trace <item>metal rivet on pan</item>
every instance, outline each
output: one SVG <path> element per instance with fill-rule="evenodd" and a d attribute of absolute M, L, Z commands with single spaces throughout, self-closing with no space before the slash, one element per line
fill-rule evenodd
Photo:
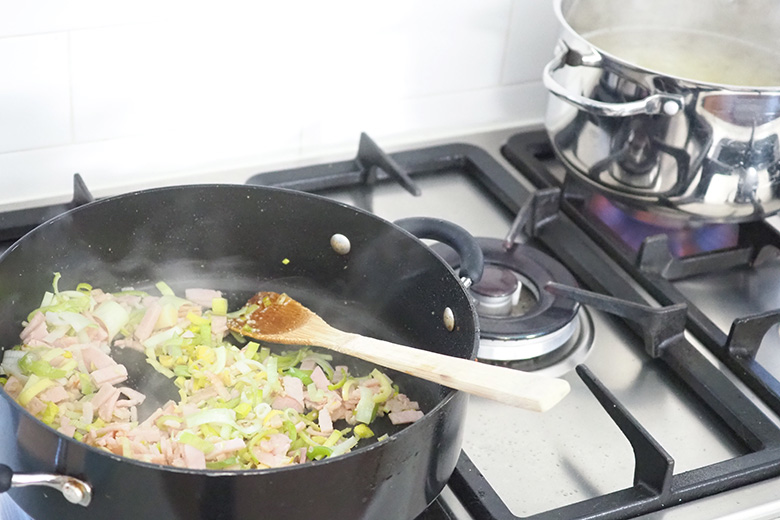
<path fill-rule="evenodd" d="M 448 307 L 446 307 L 443 314 L 443 321 L 445 326 L 447 330 L 451 332 L 454 328 L 455 324 L 455 319 L 453 311 Z"/>
<path fill-rule="evenodd" d="M 333 235 L 330 239 L 330 244 L 332 248 L 337 254 L 341 255 L 345 255 L 350 252 L 351 246 L 349 239 L 345 236 L 337 233 Z"/>

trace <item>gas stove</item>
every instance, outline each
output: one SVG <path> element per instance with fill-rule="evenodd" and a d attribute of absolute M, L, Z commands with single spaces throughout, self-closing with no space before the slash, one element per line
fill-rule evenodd
<path fill-rule="evenodd" d="M 482 335 L 479 360 L 564 377 L 572 385 L 572 393 L 555 408 L 540 415 L 471 396 L 463 448 L 457 467 L 442 495 L 417 520 L 463 520 L 639 518 L 651 519 L 774 518 L 780 516 L 780 419 L 780 340 L 777 324 L 780 320 L 780 236 L 772 219 L 750 224 L 688 227 L 661 222 L 623 208 L 571 181 L 552 154 L 545 133 L 537 128 L 514 128 L 385 151 L 367 136 L 362 136 L 357 156 L 319 164 L 296 164 L 262 173 L 194 178 L 193 182 L 233 182 L 285 187 L 315 193 L 371 211 L 390 221 L 409 216 L 432 216 L 455 222 L 480 238 L 488 265 L 482 281 L 471 288 L 479 312 Z M 42 208 L 16 209 L 0 214 L 0 239 L 9 242 L 43 219 L 92 199 L 87 185 L 76 176 L 73 201 Z M 6 495 L 0 495 L 0 520 L 27 519 Z M 458 261 L 447 247 L 432 245 L 454 268 Z"/>

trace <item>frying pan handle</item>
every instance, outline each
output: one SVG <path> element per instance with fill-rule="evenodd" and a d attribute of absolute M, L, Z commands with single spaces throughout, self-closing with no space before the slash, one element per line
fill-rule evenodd
<path fill-rule="evenodd" d="M 92 490 L 91 486 L 85 482 L 75 478 L 67 476 L 50 474 L 33 474 L 15 473 L 8 465 L 0 464 L 0 493 L 8 491 L 11 487 L 42 486 L 53 488 L 60 491 L 66 500 L 72 503 L 86 507 L 91 502 Z"/>
<path fill-rule="evenodd" d="M 468 287 L 481 279 L 484 266 L 484 258 L 483 253 L 476 239 L 465 229 L 453 223 L 441 219 L 425 217 L 414 217 L 397 220 L 393 223 L 421 239 L 429 239 L 438 241 L 448 245 L 454 249 L 460 257 L 460 264 L 459 275 L 464 285 Z"/>

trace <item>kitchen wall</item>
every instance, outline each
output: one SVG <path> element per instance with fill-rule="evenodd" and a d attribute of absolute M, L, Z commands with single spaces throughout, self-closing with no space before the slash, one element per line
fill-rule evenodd
<path fill-rule="evenodd" d="M 550 55 L 558 32 L 550 0 L 524 0 L 262 1 L 236 0 L 208 2 L 173 0 L 136 0 L 127 3 L 98 0 L 0 0 L 0 205 L 10 207 L 65 197 L 72 190 L 72 175 L 78 171 L 96 196 L 135 186 L 213 179 L 213 173 L 246 169 L 259 171 L 292 160 L 354 154 L 362 130 L 385 146 L 497 127 L 541 122 L 546 99 L 539 72 Z"/>

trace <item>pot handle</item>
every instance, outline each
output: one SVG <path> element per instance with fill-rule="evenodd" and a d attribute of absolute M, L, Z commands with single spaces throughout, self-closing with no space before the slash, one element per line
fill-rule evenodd
<path fill-rule="evenodd" d="M 467 288 L 481 279 L 484 267 L 484 258 L 482 250 L 475 238 L 462 227 L 442 219 L 423 217 L 412 217 L 398 220 L 393 223 L 421 239 L 429 239 L 438 241 L 448 245 L 454 249 L 460 257 L 460 264 L 459 275 L 462 283 Z"/>
<path fill-rule="evenodd" d="M 75 478 L 67 476 L 50 474 L 30 474 L 14 473 L 10 467 L 0 463 L 0 493 L 6 492 L 13 487 L 38 486 L 45 486 L 53 488 L 61 492 L 65 499 L 72 503 L 86 507 L 91 502 L 92 490 L 90 485 L 85 482 Z"/>
<path fill-rule="evenodd" d="M 594 50 L 590 55 L 584 55 L 571 49 L 562 42 L 558 44 L 561 47 L 554 58 L 545 67 L 543 71 L 543 84 L 554 95 L 580 109 L 594 115 L 612 117 L 623 117 L 639 115 L 652 115 L 661 114 L 672 116 L 678 113 L 684 105 L 684 99 L 682 95 L 663 93 L 653 94 L 643 99 L 624 103 L 611 103 L 594 100 L 587 97 L 571 93 L 553 77 L 553 73 L 566 65 L 599 67 L 602 63 L 601 56 Z"/>

